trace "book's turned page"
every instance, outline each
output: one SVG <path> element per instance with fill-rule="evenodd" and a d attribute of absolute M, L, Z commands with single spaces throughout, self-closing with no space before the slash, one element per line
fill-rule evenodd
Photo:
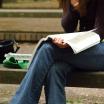
<path fill-rule="evenodd" d="M 76 54 L 89 48 L 99 43 L 100 43 L 100 36 L 96 33 L 92 31 L 84 31 L 86 32 L 81 32 L 67 33 L 61 34 L 51 35 L 47 36 L 52 38 L 56 37 L 59 37 L 63 39 L 65 43 L 66 43 L 72 48 L 74 53 Z"/>

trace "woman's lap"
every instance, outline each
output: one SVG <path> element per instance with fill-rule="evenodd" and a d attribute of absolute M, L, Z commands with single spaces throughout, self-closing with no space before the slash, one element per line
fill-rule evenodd
<path fill-rule="evenodd" d="M 72 66 L 79 69 L 86 70 L 95 70 L 93 71 L 99 70 L 97 71 L 102 70 L 104 70 L 104 43 L 101 43 L 84 51 L 77 54 L 73 54 L 73 53 L 70 48 L 65 49 L 61 49 L 57 47 L 58 46 L 53 47 L 56 53 L 56 57 L 54 58 L 56 58 L 56 62 L 59 61 L 61 61 L 67 63 Z"/>
<path fill-rule="evenodd" d="M 71 63 L 75 66 L 79 68 L 85 70 L 83 69 L 88 70 L 104 70 L 104 43 L 101 43 L 97 45 L 86 50 L 82 52 L 77 55 L 76 54 L 73 58 L 72 56 L 72 62 Z"/>

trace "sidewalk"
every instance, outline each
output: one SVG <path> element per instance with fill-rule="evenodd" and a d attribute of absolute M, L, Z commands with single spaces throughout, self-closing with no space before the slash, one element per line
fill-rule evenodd
<path fill-rule="evenodd" d="M 67 100 L 70 100 L 72 102 L 74 102 L 69 104 L 104 104 L 104 89 L 93 89 L 79 88 L 73 87 L 69 87 L 65 89 L 66 93 Z M 0 104 L 8 104 L 8 103 L 12 97 L 15 93 L 16 90 L 19 86 L 20 85 L 16 85 L 12 84 L 14 85 L 6 84 L 0 84 Z M 43 90 L 41 95 L 40 102 L 39 104 L 45 104 L 45 99 L 44 90 Z"/>

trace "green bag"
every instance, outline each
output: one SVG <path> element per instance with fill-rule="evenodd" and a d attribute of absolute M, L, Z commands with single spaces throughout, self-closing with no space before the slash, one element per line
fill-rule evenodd
<path fill-rule="evenodd" d="M 10 68 L 23 69 L 27 69 L 29 65 L 29 61 L 23 60 L 24 61 L 19 61 L 14 58 L 15 57 L 10 57 L 8 60 L 8 58 L 3 61 L 3 65 L 6 67 Z"/>

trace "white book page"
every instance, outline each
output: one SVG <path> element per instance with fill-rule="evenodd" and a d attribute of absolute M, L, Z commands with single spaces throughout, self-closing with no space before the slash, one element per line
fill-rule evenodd
<path fill-rule="evenodd" d="M 74 52 L 74 53 L 78 53 L 93 46 L 99 43 L 100 41 L 100 37 L 97 35 L 90 33 L 92 34 L 87 34 L 85 35 L 90 37 L 85 37 L 85 38 L 82 36 L 84 38 L 82 41 L 80 38 L 76 37 L 75 39 L 65 41 L 69 44 L 70 44 L 70 45 L 72 48 Z"/>
<path fill-rule="evenodd" d="M 65 43 L 69 44 L 73 50 L 75 52 L 73 53 L 78 53 L 82 51 L 95 45 L 99 43 L 100 42 L 100 38 L 98 34 L 94 32 L 90 31 L 85 31 L 87 32 L 80 32 L 70 33 L 60 34 L 48 36 L 53 38 L 54 37 L 59 37 L 63 39 Z"/>

